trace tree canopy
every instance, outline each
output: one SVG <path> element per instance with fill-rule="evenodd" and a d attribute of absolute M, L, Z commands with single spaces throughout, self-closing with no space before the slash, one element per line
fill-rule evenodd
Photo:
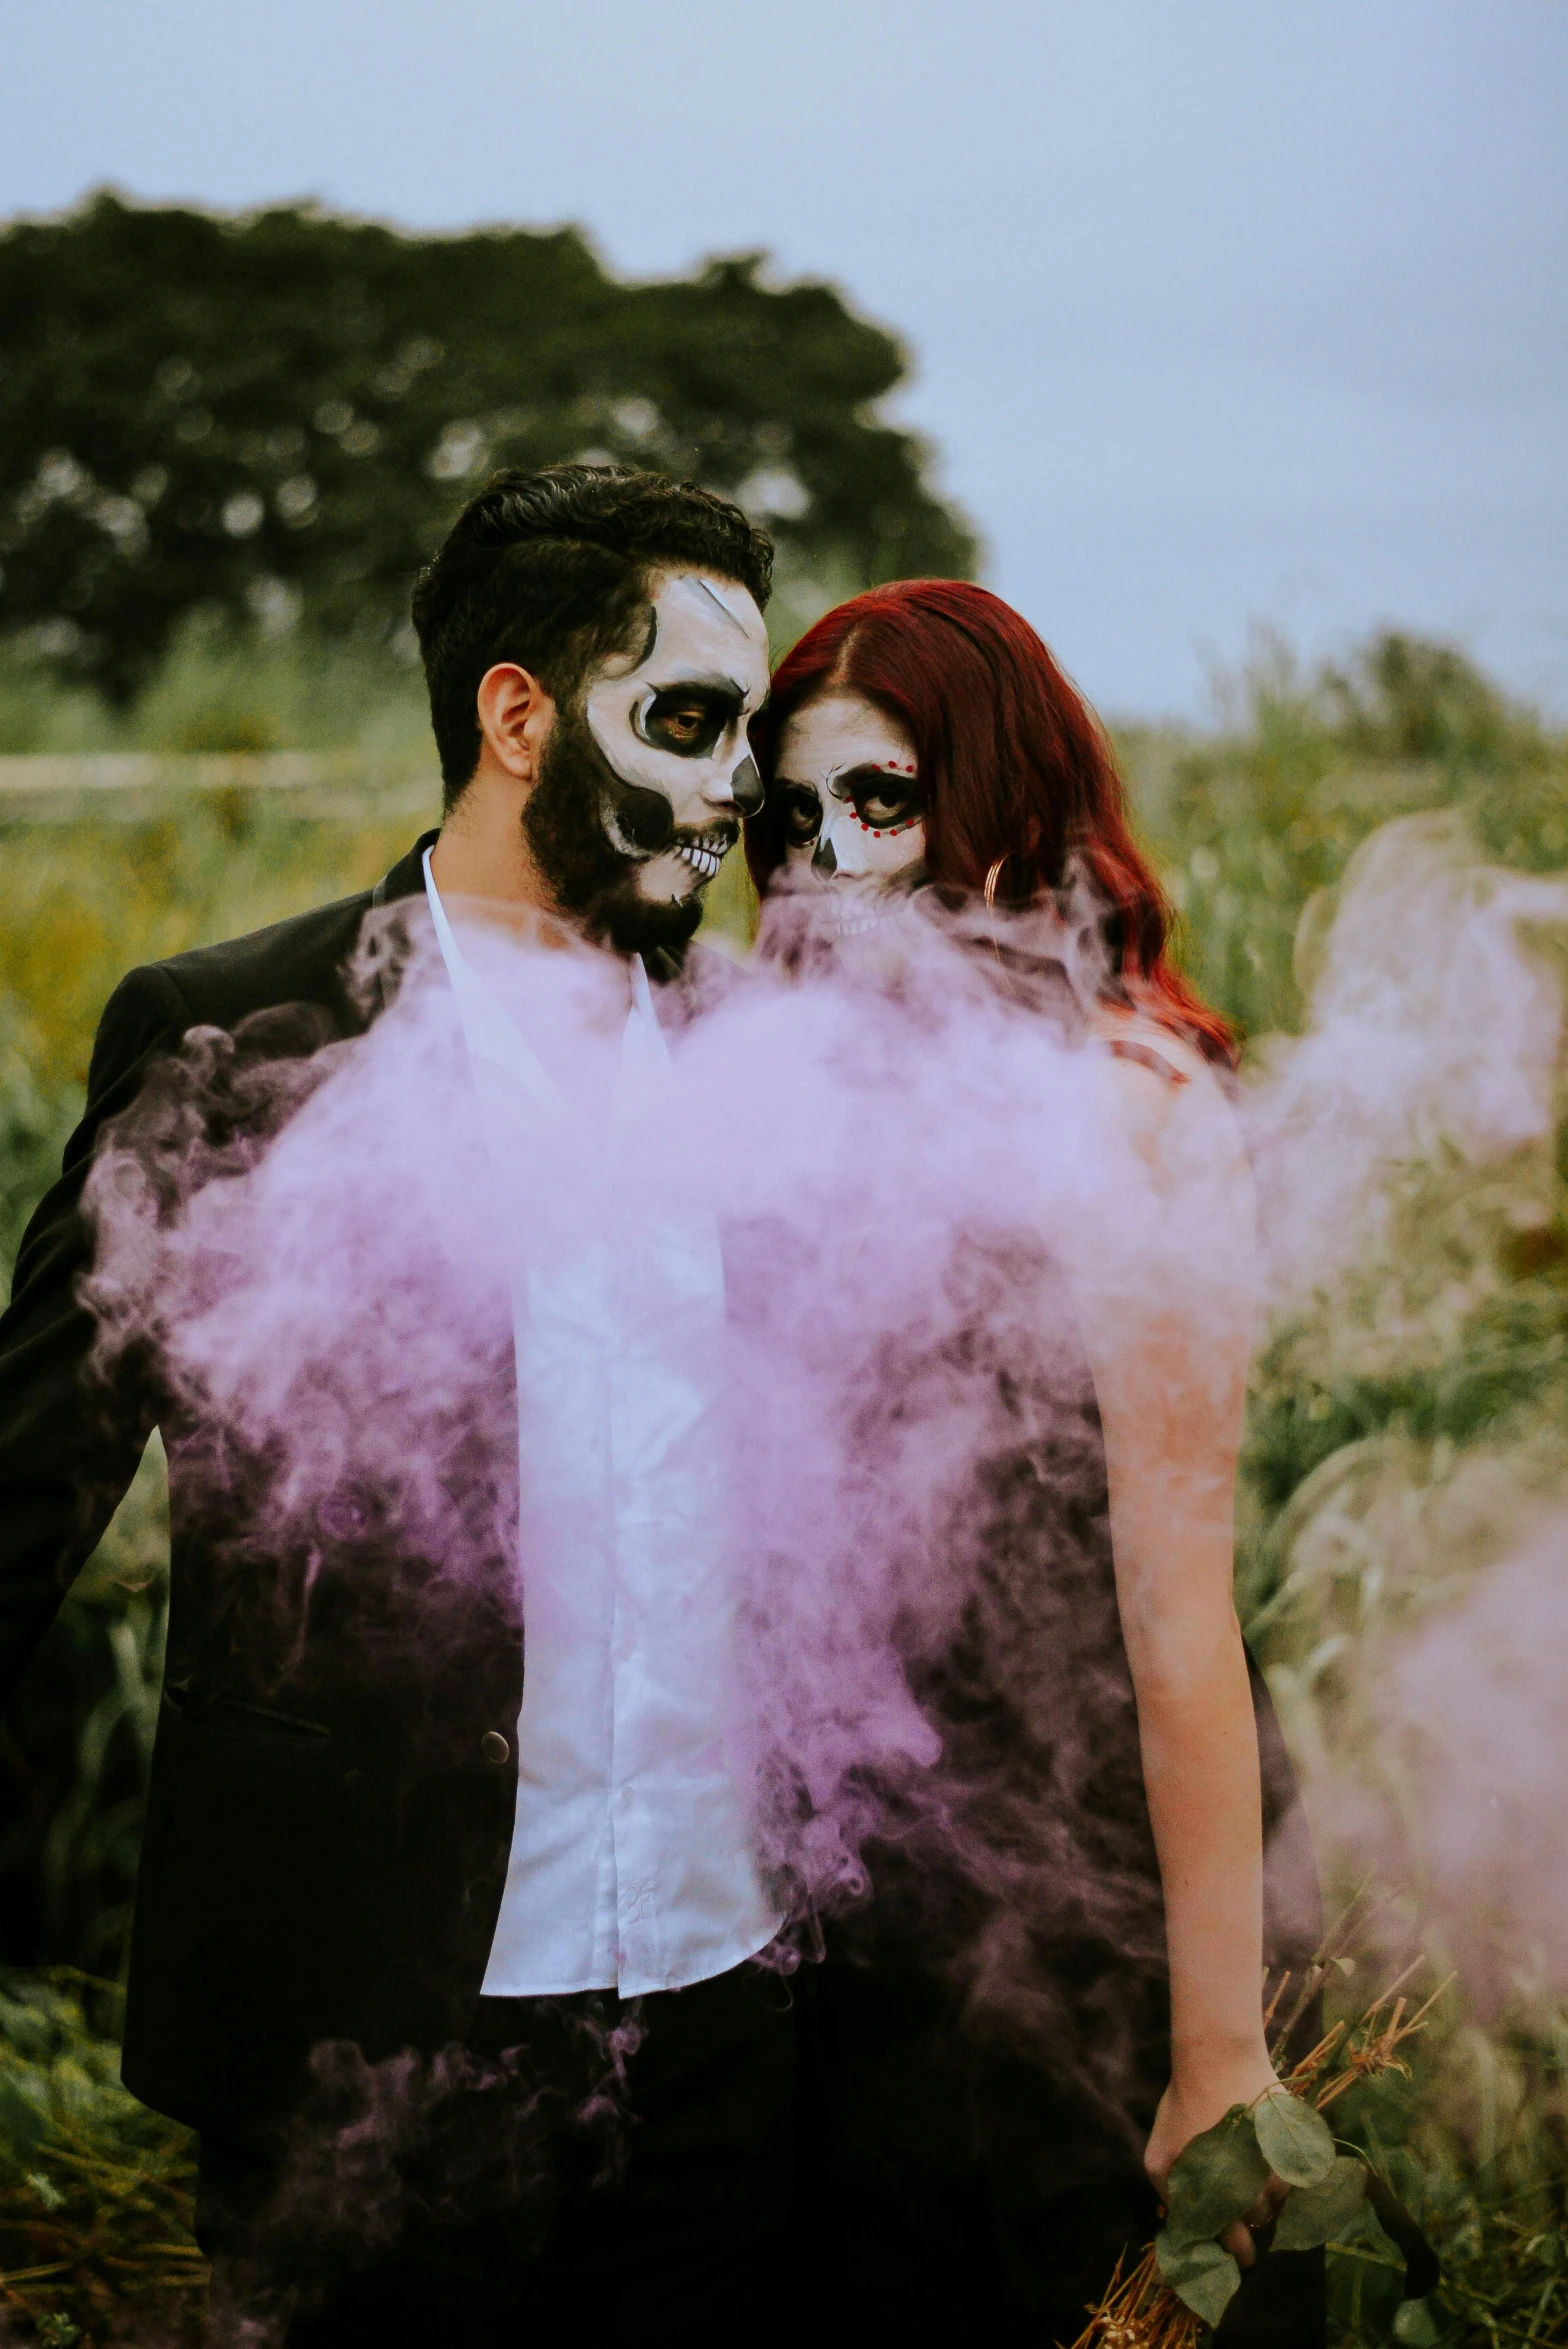
<path fill-rule="evenodd" d="M 202 607 L 280 627 L 300 616 L 324 630 L 393 632 L 405 620 L 410 582 L 465 496 L 493 466 L 595 456 L 645 464 L 732 494 L 775 531 L 785 575 L 814 575 L 841 592 L 887 577 L 967 572 L 975 550 L 962 521 L 931 492 L 919 439 L 878 418 L 875 404 L 903 378 L 906 357 L 893 335 L 855 316 L 829 285 L 765 283 L 760 254 L 714 259 L 690 279 L 628 284 L 609 275 L 576 228 L 414 235 L 296 205 L 239 216 L 131 204 L 102 191 L 67 218 L 0 228 L 0 631 L 121 697 L 137 689 L 185 615 Z"/>

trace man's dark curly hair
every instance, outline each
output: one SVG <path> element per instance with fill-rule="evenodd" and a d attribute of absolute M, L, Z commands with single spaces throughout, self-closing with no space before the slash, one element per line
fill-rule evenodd
<path fill-rule="evenodd" d="M 636 642 L 636 617 L 648 601 L 649 573 L 664 566 L 694 567 L 743 584 L 763 607 L 771 591 L 772 541 L 733 504 L 693 484 L 626 467 L 562 464 L 534 472 L 499 472 L 468 503 L 414 588 L 412 615 L 422 655 L 448 811 L 476 772 L 482 741 L 476 706 L 478 686 L 490 666 L 513 661 L 539 679 L 559 705 L 570 700 L 593 665 Z"/>

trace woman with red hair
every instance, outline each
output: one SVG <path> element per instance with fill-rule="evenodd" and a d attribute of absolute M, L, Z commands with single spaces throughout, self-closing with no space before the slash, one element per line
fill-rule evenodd
<path fill-rule="evenodd" d="M 867 2338 L 1071 2339 L 1120 2249 L 1146 2239 L 1169 2167 L 1191 2138 L 1275 2085 L 1260 1996 L 1266 1964 L 1303 1963 L 1317 1941 L 1316 1888 L 1290 1767 L 1233 1608 L 1233 1497 L 1252 1330 L 1250 1178 L 1226 1090 L 1236 1053 L 1230 1031 L 1169 963 L 1166 903 L 1129 830 L 1115 760 L 1100 726 L 1032 629 L 997 597 L 964 582 L 914 580 L 862 594 L 817 622 L 779 667 L 763 729 L 767 804 L 747 829 L 748 860 L 765 900 L 761 951 L 788 954 L 804 927 L 841 939 L 945 907 L 1001 990 L 1024 1004 L 1077 1002 L 1079 1046 L 1102 1057 L 1111 1117 L 1156 1185 L 1198 1155 L 1225 1244 L 1224 1300 L 1194 1289 L 1173 1209 L 1166 1258 L 1141 1294 L 1064 1261 L 1032 1327 L 1055 1333 L 1070 1319 L 1082 1401 L 1064 1406 L 1062 1376 L 1005 1359 L 993 1334 L 956 1350 L 1006 1389 L 1013 1454 L 983 1463 L 967 1518 L 980 1562 L 961 1658 L 911 1653 L 905 1664 L 956 1772 L 981 1789 L 997 1866 L 960 1893 L 914 1888 L 920 1834 L 890 1832 L 872 1853 L 869 1913 L 847 1919 L 823 1984 L 825 2129 L 887 2249 Z M 1055 1977 L 1034 1995 L 1041 2047 L 962 2054 L 980 1962 L 946 2003 L 913 1940 L 961 1911 L 969 1947 L 1008 1948 Z M 1283 2190 L 1277 2179 L 1224 2241 L 1249 2274 L 1221 2327 L 1221 2340 L 1322 2341 L 1322 2255 L 1256 2254 Z M 1045 1815 L 1069 1783 L 1082 1817 L 1064 1823 L 1116 1887 L 1121 1926 L 1084 1925 L 1082 1898 L 1051 1883 L 1068 1843 Z M 1142 2050 L 1122 2091 L 1107 2090 L 1104 2045 L 1117 2032 Z M 1057 1675 L 1052 1725 L 1019 1679 L 1030 1653 Z M 1034 1590 L 1050 1638 L 1019 1630 L 1018 1589 Z M 1054 996 L 1027 983 L 1056 956 L 1072 977 Z M 1071 1759 L 1061 1715 L 1074 1702 L 1089 1707 Z M 1068 1499 L 1041 1500 L 1072 1452 Z M 1132 1885 L 1142 1870 L 1153 1924 L 1145 1935 Z M 1014 1301 L 1023 1252 L 1002 1273 Z M 1114 1208 L 1097 1245 L 1115 1255 Z"/>

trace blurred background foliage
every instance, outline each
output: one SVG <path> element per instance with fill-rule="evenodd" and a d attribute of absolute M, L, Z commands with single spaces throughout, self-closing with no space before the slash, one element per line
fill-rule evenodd
<path fill-rule="evenodd" d="M 102 191 L 66 218 L 0 228 L 0 632 L 62 672 L 92 679 L 122 708 L 152 676 L 184 622 L 200 611 L 285 634 L 301 618 L 319 635 L 408 649 L 408 585 L 464 498 L 495 465 L 617 458 L 700 480 L 735 497 L 777 534 L 784 624 L 873 579 L 967 572 L 975 549 L 963 524 L 930 490 L 922 444 L 876 414 L 906 370 L 902 347 L 822 284 L 770 284 L 760 254 L 717 258 L 689 280 L 627 284 L 607 274 L 579 229 L 415 236 L 297 206 L 238 216 L 138 205 Z"/>
<path fill-rule="evenodd" d="M 1142 829 L 1161 857 L 1165 883 L 1181 919 L 1185 963 L 1201 990 L 1250 1036 L 1295 1028 L 1330 892 L 1359 844 L 1381 823 L 1419 810 L 1445 808 L 1461 814 L 1483 853 L 1499 862 L 1538 872 L 1568 864 L 1568 806 L 1562 738 L 1549 732 L 1534 711 L 1508 698 L 1455 647 L 1382 631 L 1341 660 L 1305 674 L 1284 639 L 1261 630 L 1241 671 L 1214 679 L 1217 729 L 1199 739 L 1160 729 L 1121 728 L 1118 740 Z"/>

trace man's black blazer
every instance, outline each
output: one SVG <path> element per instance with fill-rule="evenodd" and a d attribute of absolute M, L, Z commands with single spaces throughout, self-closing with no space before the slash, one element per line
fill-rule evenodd
<path fill-rule="evenodd" d="M 421 1562 L 379 1552 L 373 1523 L 351 1538 L 311 1601 L 308 1638 L 297 1656 L 261 1658 L 232 1627 L 245 1620 L 214 1587 L 220 1555 L 232 1581 L 238 1499 L 222 1524 L 149 1380 L 129 1371 L 109 1387 L 93 1366 L 95 1322 L 76 1292 L 92 1251 L 80 1197 L 100 1130 L 155 1090 L 191 1028 L 222 1029 L 255 1058 L 301 1057 L 364 1033 L 369 1015 L 345 977 L 370 906 L 420 892 L 422 839 L 376 889 L 241 939 L 135 970 L 114 990 L 92 1052 L 86 1112 L 21 1245 L 11 1306 L 0 1321 L 0 1701 L 9 1694 L 132 1478 L 152 1426 L 163 1423 L 171 1468 L 172 1579 L 169 1661 L 152 1768 L 133 1937 L 123 2063 L 125 2083 L 150 2105 L 200 2126 L 229 2126 L 283 2108 L 297 2094 L 310 2048 L 326 2039 L 354 2040 L 372 2059 L 405 2046 L 436 2046 L 462 2033 L 478 1995 L 503 1888 L 516 1792 L 515 1727 L 523 1684 L 514 1556 L 444 1595 L 439 1640 L 420 1617 Z"/>

